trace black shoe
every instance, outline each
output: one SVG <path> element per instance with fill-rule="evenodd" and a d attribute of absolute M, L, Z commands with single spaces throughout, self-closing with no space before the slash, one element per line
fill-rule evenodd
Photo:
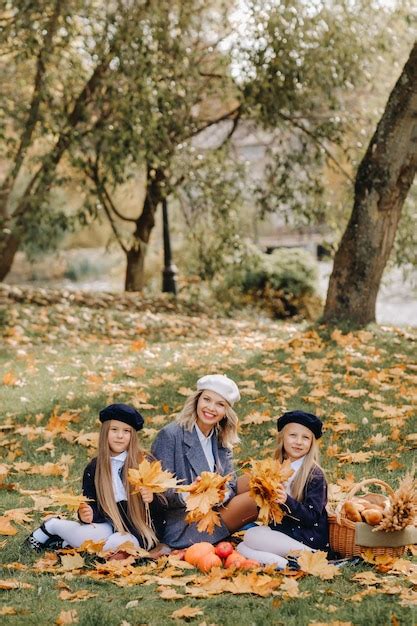
<path fill-rule="evenodd" d="M 33 533 L 26 538 L 23 545 L 34 551 L 39 553 L 43 551 L 48 549 L 53 550 L 57 550 L 62 548 L 64 542 L 62 538 L 57 535 L 53 535 L 46 529 L 43 523 L 40 528 L 49 538 L 43 543 L 37 540 L 33 535 Z"/>
<path fill-rule="evenodd" d="M 288 555 L 285 557 L 287 560 L 287 567 L 288 569 L 297 571 L 300 570 L 300 566 L 298 562 L 298 556 L 292 555 Z"/>

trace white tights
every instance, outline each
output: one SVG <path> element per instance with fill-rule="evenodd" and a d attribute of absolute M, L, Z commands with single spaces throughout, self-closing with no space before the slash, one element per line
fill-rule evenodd
<path fill-rule="evenodd" d="M 86 540 L 101 541 L 106 540 L 103 549 L 105 551 L 115 551 L 122 544 L 128 541 L 133 543 L 134 547 L 139 547 L 139 543 L 137 539 L 134 535 L 127 533 L 114 532 L 111 524 L 107 522 L 99 523 L 83 524 L 79 522 L 57 518 L 50 518 L 44 522 L 44 526 L 50 534 L 59 536 L 68 544 L 72 547 L 78 548 Z"/>
<path fill-rule="evenodd" d="M 255 560 L 263 564 L 274 564 L 280 569 L 285 569 L 288 561 L 285 557 L 290 552 L 294 550 L 303 550 L 314 551 L 309 547 L 281 532 L 273 530 L 267 526 L 257 526 L 249 529 L 245 533 L 243 541 L 237 547 L 237 551 L 247 558 Z"/>

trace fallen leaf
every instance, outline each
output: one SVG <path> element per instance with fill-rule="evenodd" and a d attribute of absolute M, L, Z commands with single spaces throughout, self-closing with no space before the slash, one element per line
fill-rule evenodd
<path fill-rule="evenodd" d="M 17 529 L 12 526 L 9 518 L 5 516 L 1 516 L 3 517 L 0 517 L 0 535 L 11 536 L 13 536 L 17 534 Z"/>
<path fill-rule="evenodd" d="M 84 559 L 81 555 L 76 553 L 77 554 L 66 554 L 60 555 L 61 562 L 61 566 L 62 570 L 66 571 L 70 571 L 82 568 L 85 564 Z"/>
<path fill-rule="evenodd" d="M 78 615 L 76 610 L 72 610 L 66 611 L 63 610 L 59 615 L 56 620 L 55 623 L 59 626 L 65 626 L 69 624 L 79 623 L 78 622 Z"/>
<path fill-rule="evenodd" d="M 178 609 L 171 614 L 171 618 L 176 619 L 186 619 L 193 618 L 200 615 L 204 614 L 202 610 L 196 607 L 185 606 L 179 609 Z"/>
<path fill-rule="evenodd" d="M 301 570 L 311 575 L 319 577 L 324 580 L 330 580 L 341 573 L 337 567 L 329 563 L 326 557 L 326 553 L 322 551 L 311 552 L 307 551 L 302 551 L 298 559 L 298 563 Z"/>

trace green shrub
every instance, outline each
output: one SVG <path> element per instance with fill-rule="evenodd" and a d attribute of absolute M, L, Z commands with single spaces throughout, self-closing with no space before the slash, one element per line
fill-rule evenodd
<path fill-rule="evenodd" d="M 241 249 L 239 258 L 235 258 L 225 269 L 221 277 L 217 279 L 215 286 L 216 296 L 221 301 L 227 301 L 229 308 L 238 307 L 243 303 L 262 308 L 268 310 L 273 317 L 282 318 L 298 315 L 311 319 L 317 317 L 321 311 L 321 301 L 315 294 L 315 288 L 317 277 L 317 270 L 316 261 L 310 253 L 302 249 L 277 249 L 271 254 L 265 254 L 252 244 L 247 244 Z"/>

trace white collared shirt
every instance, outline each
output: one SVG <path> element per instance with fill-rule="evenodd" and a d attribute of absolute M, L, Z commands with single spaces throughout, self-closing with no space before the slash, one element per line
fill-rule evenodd
<path fill-rule="evenodd" d="M 288 494 L 291 495 L 291 484 L 293 481 L 295 477 L 297 472 L 301 467 L 303 464 L 305 457 L 306 456 L 304 456 L 292 462 L 291 463 L 291 468 L 295 471 L 292 475 L 284 484 L 285 489 Z"/>
<path fill-rule="evenodd" d="M 120 454 L 116 456 L 111 456 L 111 466 L 112 480 L 113 490 L 116 502 L 127 500 L 127 496 L 125 487 L 123 483 L 121 475 L 121 471 L 124 465 L 125 461 L 127 457 L 127 451 L 125 451 Z"/>
<path fill-rule="evenodd" d="M 215 459 L 213 454 L 212 443 L 212 439 L 214 431 L 213 428 L 208 436 L 207 436 L 201 431 L 197 424 L 195 424 L 195 428 L 201 445 L 204 453 L 211 472 L 214 472 L 215 464 Z"/>

